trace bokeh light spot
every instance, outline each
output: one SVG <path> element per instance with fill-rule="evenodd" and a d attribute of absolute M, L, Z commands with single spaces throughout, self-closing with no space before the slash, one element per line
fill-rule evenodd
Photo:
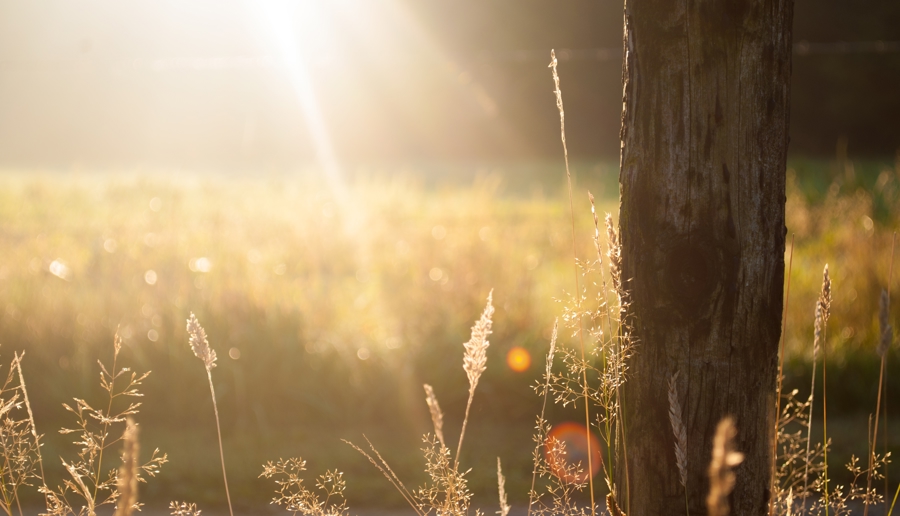
<path fill-rule="evenodd" d="M 229 350 L 228 354 L 230 358 L 234 360 L 238 360 L 241 356 L 241 352 L 238 348 L 234 347 L 233 347 Z"/>
<path fill-rule="evenodd" d="M 440 268 L 436 267 L 433 267 L 429 272 L 429 278 L 433 281 L 438 282 L 436 281 L 440 281 L 443 276 L 443 272 Z"/>
<path fill-rule="evenodd" d="M 149 285 L 154 285 L 156 284 L 158 279 L 157 274 L 154 270 L 147 270 L 145 273 L 144 278 L 145 282 Z"/>
<path fill-rule="evenodd" d="M 553 427 L 549 433 L 544 448 L 545 459 L 553 472 L 558 478 L 571 482 L 582 483 L 588 481 L 587 472 L 588 442 L 584 425 L 573 422 L 563 422 Z M 590 432 L 591 469 L 590 473 L 591 477 L 595 476 L 600 470 L 602 459 L 599 440 L 594 434 Z M 565 446 L 565 455 L 552 453 L 550 444 L 554 440 Z"/>
<path fill-rule="evenodd" d="M 367 360 L 370 356 L 370 352 L 368 348 L 363 347 L 358 349 L 357 353 L 357 357 L 361 360 Z"/>
<path fill-rule="evenodd" d="M 152 342 L 156 342 L 159 338 L 159 333 L 154 329 L 150 329 L 147 334 L 147 338 Z"/>
<path fill-rule="evenodd" d="M 64 263 L 59 260 L 55 260 L 50 263 L 49 268 L 49 272 L 55 276 L 59 277 L 61 279 L 67 280 L 70 274 L 70 270 Z"/>
<path fill-rule="evenodd" d="M 508 351 L 506 359 L 508 367 L 515 372 L 523 372 L 528 370 L 531 364 L 531 357 L 529 352 L 525 349 L 516 345 Z"/>
<path fill-rule="evenodd" d="M 189 261 L 189 267 L 191 271 L 206 273 L 210 271 L 212 267 L 211 261 L 206 257 L 197 257 L 199 258 L 194 258 Z"/>

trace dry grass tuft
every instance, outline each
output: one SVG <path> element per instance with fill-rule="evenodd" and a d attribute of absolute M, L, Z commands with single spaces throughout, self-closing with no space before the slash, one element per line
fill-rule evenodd
<path fill-rule="evenodd" d="M 487 338 L 491 333 L 492 319 L 494 308 L 492 304 L 492 297 L 493 289 L 488 296 L 486 306 L 481 316 L 472 328 L 470 340 L 464 344 L 465 350 L 463 365 L 469 381 L 469 394 L 454 463 L 458 466 L 459 459 L 474 393 L 481 375 L 486 369 L 486 351 L 490 344 Z"/>
<path fill-rule="evenodd" d="M 507 516 L 511 508 L 508 503 L 505 488 L 505 477 L 503 476 L 500 459 L 498 456 L 497 461 L 498 493 L 499 497 L 499 504 L 500 510 L 496 512 L 501 516 Z"/>
<path fill-rule="evenodd" d="M 831 302 L 831 292 L 832 286 L 827 263 L 824 268 L 822 288 L 816 304 L 814 331 L 814 358 L 820 345 L 822 349 L 822 380 L 823 394 L 822 398 L 823 410 L 823 440 L 825 444 L 823 451 L 823 479 L 822 488 L 824 496 L 825 510 L 825 516 L 829 515 L 830 504 L 829 499 L 828 458 L 827 413 L 827 321 L 830 316 Z"/>
<path fill-rule="evenodd" d="M 195 503 L 172 501 L 169 506 L 171 516 L 200 516 L 202 511 L 198 509 Z"/>
<path fill-rule="evenodd" d="M 879 305 L 879 314 L 878 318 L 879 322 L 880 336 L 876 351 L 879 357 L 883 358 L 893 342 L 893 329 L 889 319 L 889 296 L 886 289 L 882 289 Z"/>
<path fill-rule="evenodd" d="M 614 496 L 611 493 L 606 496 L 607 510 L 611 516 L 626 516 L 619 507 Z"/>
<path fill-rule="evenodd" d="M 122 347 L 118 334 L 114 340 L 112 368 L 108 368 L 98 360 L 101 371 L 100 385 L 107 394 L 106 409 L 95 409 L 83 399 L 75 398 L 75 407 L 64 404 L 65 409 L 76 415 L 77 428 L 62 428 L 59 433 L 76 435 L 74 443 L 80 447 L 77 458 L 70 462 L 61 459 L 62 465 L 69 476 L 63 480 L 63 485 L 53 489 L 47 487 L 40 490 L 45 495 L 47 507 L 46 516 L 94 516 L 98 508 L 104 505 L 117 503 L 121 494 L 120 487 L 125 481 L 130 487 L 132 480 L 121 478 L 123 470 L 116 468 L 104 471 L 103 460 L 105 451 L 120 441 L 128 441 L 129 437 L 128 420 L 138 414 L 141 402 L 122 400 L 142 396 L 138 388 L 150 372 L 139 375 L 128 368 L 117 369 L 117 361 Z M 160 466 L 167 462 L 167 456 L 156 449 L 148 461 L 130 469 L 134 482 L 144 482 L 142 474 L 154 477 L 159 471 Z M 136 491 L 127 497 L 136 496 Z M 76 504 L 72 499 L 80 499 Z"/>
<path fill-rule="evenodd" d="M 8 516 L 12 516 L 14 508 L 21 516 L 22 512 L 19 496 L 20 489 L 25 486 L 32 486 L 34 481 L 40 481 L 43 485 L 39 439 L 34 429 L 33 422 L 21 374 L 16 375 L 21 369 L 19 363 L 22 356 L 14 355 L 6 379 L 0 387 L 0 450 L 3 460 L 0 469 L 0 507 Z M 23 411 L 23 403 L 29 410 Z"/>
<path fill-rule="evenodd" d="M 276 494 L 271 503 L 283 507 L 289 512 L 306 516 L 347 516 L 349 511 L 344 495 L 346 485 L 342 473 L 336 470 L 331 470 L 319 476 L 316 482 L 316 488 L 324 494 L 324 499 L 320 498 L 315 492 L 306 488 L 300 475 L 306 468 L 306 461 L 298 458 L 290 458 L 286 460 L 280 459 L 274 463 L 270 461 L 266 464 L 260 476 L 269 479 L 274 477 L 277 487 Z"/>
<path fill-rule="evenodd" d="M 210 348 L 205 331 L 200 325 L 195 315 L 191 311 L 187 324 L 187 330 L 189 337 L 189 343 L 194 353 L 204 364 L 208 371 L 216 366 L 215 362 L 217 358 L 215 351 Z"/>
<path fill-rule="evenodd" d="M 187 332 L 189 336 L 189 343 L 195 355 L 203 362 L 206 369 L 214 411 L 220 455 L 221 466 L 227 501 L 230 515 L 234 516 L 230 495 L 225 464 L 221 432 L 221 428 L 215 392 L 211 374 L 212 369 L 215 367 L 216 355 L 215 351 L 210 348 L 205 331 L 201 326 L 195 315 L 191 312 L 187 324 Z"/>
<path fill-rule="evenodd" d="M 435 434 L 442 446 L 446 446 L 443 434 L 443 414 L 433 390 L 432 386 L 428 384 L 424 384 L 424 389 L 426 393 L 426 402 L 428 406 L 435 431 Z"/>
<path fill-rule="evenodd" d="M 489 346 L 489 342 L 486 338 L 491 334 L 492 318 L 494 310 L 492 303 L 492 296 L 493 290 L 488 294 L 487 304 L 480 318 L 472 327 L 470 340 L 464 344 L 465 350 L 463 365 L 469 381 L 469 389 L 470 395 L 474 393 L 482 373 L 486 370 L 486 351 Z"/>
<path fill-rule="evenodd" d="M 343 441 L 368 459 L 370 463 L 374 465 L 397 490 L 414 510 L 418 516 L 425 516 L 412 493 L 407 489 L 380 454 L 368 439 L 364 436 L 372 452 L 378 457 L 378 461 L 371 455 L 361 448 L 350 441 L 345 440 Z M 446 446 L 441 449 L 446 451 Z"/>

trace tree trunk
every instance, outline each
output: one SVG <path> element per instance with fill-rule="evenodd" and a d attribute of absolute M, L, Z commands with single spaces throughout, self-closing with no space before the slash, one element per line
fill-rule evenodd
<path fill-rule="evenodd" d="M 768 509 L 773 439 L 778 344 L 783 303 L 785 227 L 785 175 L 790 91 L 792 0 L 627 0 L 625 10 L 625 53 L 620 182 L 621 192 L 620 225 L 623 276 L 629 296 L 624 316 L 637 342 L 623 394 L 629 482 L 624 481 L 625 468 L 618 468 L 619 499 L 630 498 L 630 516 L 685 514 L 685 490 L 680 483 L 668 413 L 667 381 L 678 372 L 677 389 L 687 433 L 687 497 L 691 516 L 706 515 L 707 472 L 715 427 L 722 417 L 732 415 L 738 428 L 736 447 L 747 456 L 735 470 L 738 479 L 732 496 L 732 515 L 764 515 Z"/>

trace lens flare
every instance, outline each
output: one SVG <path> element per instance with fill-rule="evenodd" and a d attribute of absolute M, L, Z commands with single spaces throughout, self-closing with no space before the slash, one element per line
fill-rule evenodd
<path fill-rule="evenodd" d="M 544 448 L 545 459 L 554 475 L 568 482 L 582 483 L 587 481 L 587 458 L 588 449 L 585 426 L 574 422 L 563 422 L 553 427 L 549 433 Z M 591 477 L 595 476 L 600 470 L 602 459 L 599 440 L 592 432 L 590 436 L 591 464 Z M 565 449 L 565 455 L 553 453 L 549 444 L 555 440 L 564 445 Z"/>
<path fill-rule="evenodd" d="M 529 352 L 521 347 L 518 346 L 511 348 L 507 354 L 506 360 L 509 368 L 514 371 L 520 373 L 528 370 L 531 364 L 531 357 Z"/>

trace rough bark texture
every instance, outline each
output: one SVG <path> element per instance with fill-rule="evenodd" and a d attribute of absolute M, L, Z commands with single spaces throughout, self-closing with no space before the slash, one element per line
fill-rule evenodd
<path fill-rule="evenodd" d="M 624 396 L 630 495 L 630 516 L 685 514 L 685 497 L 675 460 L 673 435 L 667 414 L 667 379 L 676 373 L 688 440 L 687 491 L 691 516 L 706 515 L 707 472 L 715 427 L 722 417 L 732 414 L 738 427 L 737 448 L 746 454 L 745 462 L 736 468 L 737 482 L 732 497 L 732 515 L 764 515 L 768 507 L 778 343 L 783 302 L 785 174 L 788 133 L 792 0 L 627 0 L 625 11 L 624 105 L 622 127 L 620 225 L 624 276 L 631 296 L 626 317 L 638 342 Z M 620 500 L 627 494 L 623 468 L 618 468 Z"/>

